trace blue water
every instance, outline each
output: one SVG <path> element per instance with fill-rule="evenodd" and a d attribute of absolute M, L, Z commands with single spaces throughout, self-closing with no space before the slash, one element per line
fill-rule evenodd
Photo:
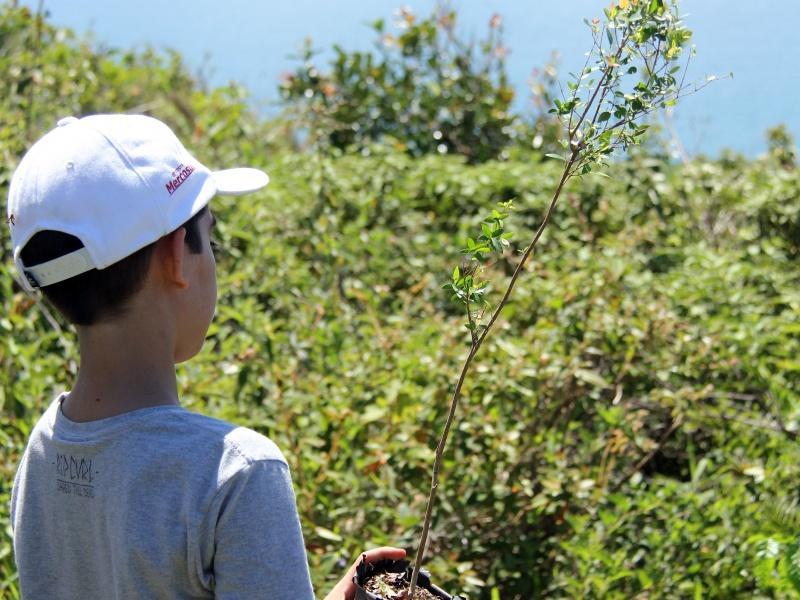
<path fill-rule="evenodd" d="M 245 85 L 252 93 L 254 103 L 268 114 L 274 112 L 280 73 L 291 70 L 296 63 L 289 58 L 307 35 L 313 39 L 314 46 L 327 51 L 335 42 L 349 49 L 370 49 L 374 38 L 366 23 L 382 17 L 391 23 L 393 11 L 403 3 L 397 0 L 295 0 L 288 2 L 245 0 L 173 0 L 142 0 L 121 3 L 90 0 L 44 0 L 52 22 L 92 34 L 98 43 L 119 48 L 140 47 L 145 44 L 178 49 L 193 70 L 214 85 L 234 80 Z M 800 36 L 796 31 L 797 0 L 773 0 L 769 3 L 740 0 L 685 0 L 682 5 L 687 25 L 693 30 L 697 54 L 690 67 L 689 80 L 702 79 L 707 75 L 735 75 L 682 100 L 671 118 L 676 137 L 688 153 L 717 155 L 724 147 L 753 157 L 765 150 L 764 131 L 780 122 L 786 124 L 797 140 L 800 131 Z M 481 38 L 494 12 L 503 17 L 505 43 L 510 49 L 507 69 L 517 91 L 516 109 L 527 110 L 529 99 L 526 83 L 533 68 L 545 64 L 554 50 L 562 56 L 561 73 L 579 70 L 591 39 L 582 18 L 600 15 L 607 0 L 564 0 L 557 2 L 526 0 L 451 1 L 451 5 L 458 10 L 461 31 Z M 436 0 L 410 0 L 406 3 L 418 14 L 429 14 Z M 22 2 L 35 9 L 39 2 L 26 0 Z M 331 55 L 329 51 L 321 55 L 322 64 Z"/>

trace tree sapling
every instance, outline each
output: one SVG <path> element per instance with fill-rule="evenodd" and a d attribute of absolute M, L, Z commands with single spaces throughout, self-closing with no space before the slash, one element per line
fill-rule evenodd
<path fill-rule="evenodd" d="M 685 61 L 680 61 L 692 32 L 684 26 L 676 0 L 619 0 L 604 10 L 604 17 L 585 21 L 591 31 L 593 43 L 582 70 L 572 78 L 550 111 L 560 123 L 563 153 L 546 155 L 563 163 L 561 176 L 539 226 L 524 251 L 499 302 L 491 312 L 487 323 L 482 323 L 490 304 L 487 300 L 489 284 L 479 278 L 489 256 L 507 251 L 510 234 L 505 230 L 504 222 L 513 206 L 511 202 L 504 203 L 483 222 L 481 234 L 475 239 L 468 239 L 463 252 L 468 259 L 465 265 L 454 267 L 451 280 L 443 286 L 452 293 L 452 298 L 464 306 L 471 345 L 454 389 L 443 432 L 436 448 L 430 490 L 412 576 L 406 598 L 414 598 L 420 569 L 426 549 L 444 451 L 459 402 L 461 390 L 472 362 L 510 296 L 516 282 L 549 222 L 563 189 L 572 178 L 591 174 L 606 176 L 600 169 L 608 166 L 608 159 L 619 149 L 624 151 L 641 142 L 649 126 L 642 123 L 643 117 L 657 110 L 674 105 L 681 96 L 698 91 L 715 78 L 709 77 L 703 82 L 684 85 L 692 50 Z"/>

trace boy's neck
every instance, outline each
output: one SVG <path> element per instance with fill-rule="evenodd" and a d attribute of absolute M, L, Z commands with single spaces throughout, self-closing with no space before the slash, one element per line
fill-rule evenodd
<path fill-rule="evenodd" d="M 134 328 L 125 322 L 81 328 L 78 332 L 81 360 L 79 373 L 74 386 L 61 407 L 66 417 L 77 422 L 97 420 L 152 406 L 179 404 L 173 354 L 173 336 L 154 324 L 138 323 Z"/>

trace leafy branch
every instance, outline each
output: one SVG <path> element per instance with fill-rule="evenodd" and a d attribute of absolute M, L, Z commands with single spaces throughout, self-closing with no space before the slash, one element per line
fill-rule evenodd
<path fill-rule="evenodd" d="M 649 127 L 640 121 L 648 114 L 675 104 L 680 97 L 697 91 L 714 79 L 709 77 L 703 84 L 684 85 L 688 61 L 677 65 L 692 34 L 682 23 L 675 0 L 621 0 L 604 10 L 605 20 L 586 21 L 592 32 L 593 44 L 583 69 L 568 84 L 569 94 L 555 100 L 551 113 L 558 117 L 563 133 L 560 143 L 565 153 L 546 155 L 564 163 L 562 173 L 540 224 L 518 263 L 502 297 L 485 326 L 482 321 L 489 304 L 486 298 L 488 283 L 478 278 L 486 257 L 493 252 L 503 252 L 508 245 L 508 235 L 502 223 L 509 214 L 495 210 L 482 224 L 482 234 L 475 240 L 469 239 L 463 252 L 470 257 L 469 264 L 453 269 L 452 280 L 442 286 L 452 292 L 452 298 L 464 305 L 471 339 L 471 346 L 454 389 L 443 432 L 436 449 L 429 495 L 419 544 L 407 598 L 413 598 L 428 539 L 444 451 L 460 398 L 461 389 L 473 360 L 507 302 L 522 271 L 550 220 L 563 189 L 571 179 L 591 173 L 594 168 L 608 167 L 607 159 L 618 149 L 625 150 L 640 143 Z M 502 208 L 512 209 L 509 202 Z"/>
<path fill-rule="evenodd" d="M 765 502 L 765 512 L 772 527 L 775 531 L 770 535 L 756 535 L 754 573 L 759 580 L 768 580 L 774 572 L 778 571 L 783 582 L 796 592 L 800 592 L 800 528 L 800 510 L 796 497 L 787 496 L 782 498 L 767 498 Z"/>

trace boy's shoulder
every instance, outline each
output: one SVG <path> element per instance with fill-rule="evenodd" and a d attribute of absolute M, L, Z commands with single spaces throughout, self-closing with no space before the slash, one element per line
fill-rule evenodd
<path fill-rule="evenodd" d="M 128 460 L 157 461 L 167 464 L 187 463 L 187 469 L 216 470 L 218 484 L 256 462 L 275 461 L 288 465 L 283 453 L 270 438 L 250 428 L 212 417 L 175 405 L 144 408 L 102 420 L 79 423 L 68 420 L 60 409 L 59 397 L 50 406 L 36 425 L 30 439 L 36 445 L 51 439 L 55 442 L 77 443 L 88 452 L 97 452 L 104 448 L 114 447 L 113 454 L 119 456 L 126 455 Z"/>
<path fill-rule="evenodd" d="M 247 463 L 265 460 L 275 460 L 286 463 L 284 456 L 276 444 L 268 437 L 250 428 L 188 410 L 183 410 L 177 413 L 187 429 L 182 435 L 195 435 L 209 440 L 213 440 L 224 447 L 226 451 L 236 456 Z"/>

